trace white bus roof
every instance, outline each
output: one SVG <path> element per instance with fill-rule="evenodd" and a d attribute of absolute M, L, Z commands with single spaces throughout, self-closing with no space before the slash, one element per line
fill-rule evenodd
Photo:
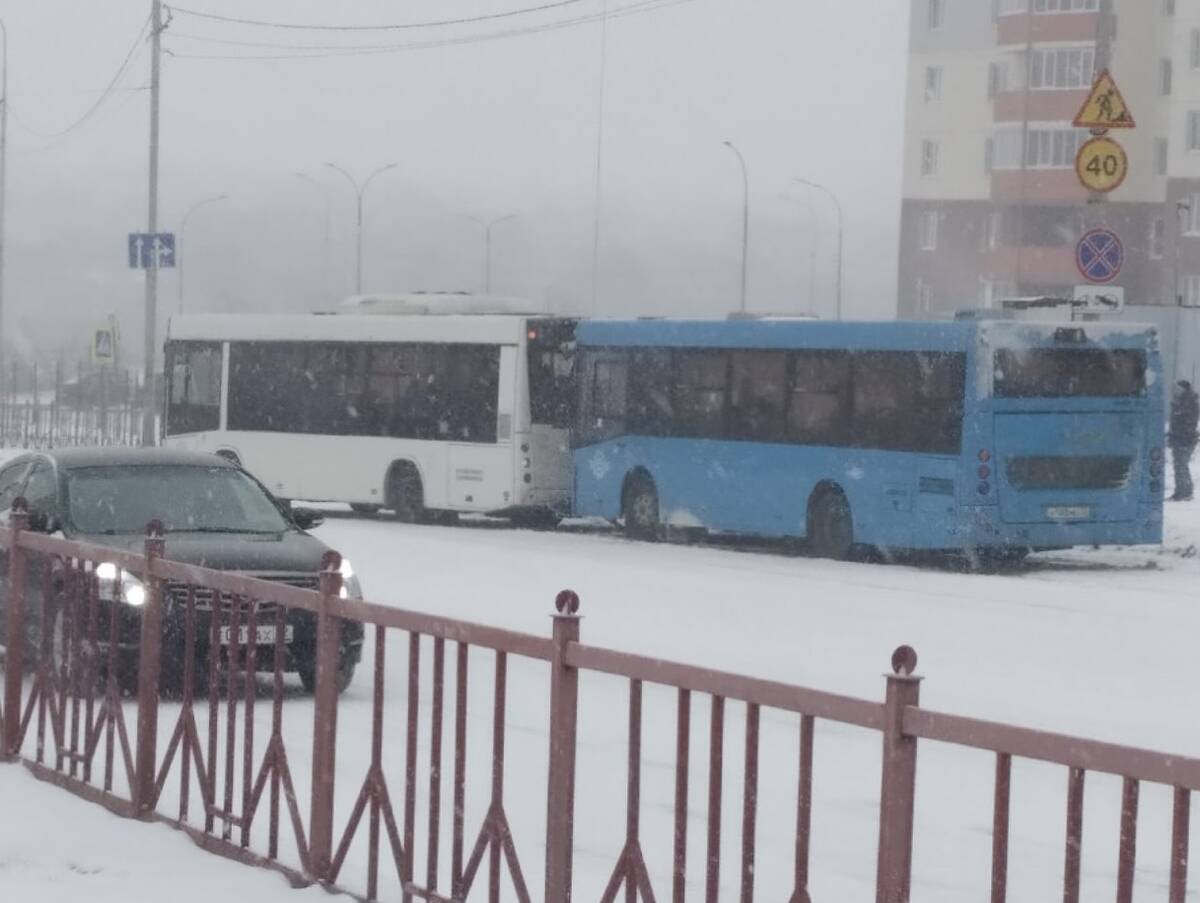
<path fill-rule="evenodd" d="M 495 314 L 545 316 L 547 311 L 539 309 L 536 304 L 525 299 L 486 295 L 473 295 L 465 293 L 430 293 L 417 292 L 400 294 L 360 295 L 349 297 L 337 307 L 321 313 L 341 315 L 421 315 L 425 316 L 452 315 L 480 315 Z"/>
<path fill-rule="evenodd" d="M 376 315 L 322 315 L 199 314 L 172 317 L 168 323 L 167 340 L 226 341 L 275 341 L 384 342 L 430 342 L 480 344 L 519 344 L 525 336 L 526 317 L 517 315 L 452 315 L 383 317 Z"/>

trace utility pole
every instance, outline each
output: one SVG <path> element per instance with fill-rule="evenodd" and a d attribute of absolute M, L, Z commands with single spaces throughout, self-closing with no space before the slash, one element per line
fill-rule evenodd
<path fill-rule="evenodd" d="M 156 420 L 156 371 L 158 252 L 151 253 L 150 264 L 145 271 L 144 382 L 142 441 L 143 446 L 154 446 L 157 437 Z M 152 242 L 158 229 L 159 131 L 159 115 L 161 68 L 162 0 L 152 0 L 151 47 L 151 88 L 150 111 L 148 230 Z"/>

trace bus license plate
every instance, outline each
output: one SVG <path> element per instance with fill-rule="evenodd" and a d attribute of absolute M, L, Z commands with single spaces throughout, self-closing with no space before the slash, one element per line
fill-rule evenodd
<path fill-rule="evenodd" d="M 1051 520 L 1062 521 L 1077 521 L 1088 520 L 1091 518 L 1092 510 L 1089 506 L 1052 506 L 1045 509 L 1046 517 Z"/>
<path fill-rule="evenodd" d="M 272 645 L 276 642 L 277 634 L 275 625 L 256 625 L 255 645 Z M 221 626 L 219 636 L 221 645 L 230 645 L 232 633 L 230 626 Z M 237 645 L 246 645 L 249 637 L 248 625 L 239 625 Z M 294 638 L 294 625 L 285 625 L 284 640 L 290 644 Z"/>

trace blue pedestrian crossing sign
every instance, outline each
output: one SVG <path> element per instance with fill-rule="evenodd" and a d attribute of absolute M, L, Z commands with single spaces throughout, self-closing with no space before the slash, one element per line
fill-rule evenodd
<path fill-rule="evenodd" d="M 1079 241 L 1076 251 L 1076 261 L 1078 269 L 1082 276 L 1092 284 L 1107 284 L 1113 282 L 1121 273 L 1125 257 L 1124 245 L 1119 235 L 1110 229 L 1098 228 L 1087 232 Z"/>
<path fill-rule="evenodd" d="M 175 233 L 130 233 L 128 237 L 128 256 L 130 269 L 159 269 L 175 267 Z"/>

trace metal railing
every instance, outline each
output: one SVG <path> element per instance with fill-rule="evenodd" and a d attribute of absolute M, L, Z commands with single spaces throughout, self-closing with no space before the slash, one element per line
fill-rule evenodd
<path fill-rule="evenodd" d="M 1066 903 L 1079 901 L 1085 774 L 1108 773 L 1123 778 L 1116 888 L 1117 903 L 1132 901 L 1140 784 L 1166 785 L 1174 793 L 1168 901 L 1184 903 L 1187 889 L 1190 795 L 1200 788 L 1200 760 L 933 712 L 920 706 L 915 651 L 897 648 L 881 703 L 584 645 L 576 594 L 560 592 L 550 638 L 341 598 L 340 558 L 328 553 L 317 591 L 174 562 L 158 527 L 152 525 L 141 555 L 32 533 L 20 499 L 0 540 L 7 553 L 4 689 L 0 714 L 0 752 L 43 778 L 128 817 L 162 820 L 180 828 L 210 851 L 281 871 L 298 886 L 319 883 L 374 899 L 387 895 L 380 872 L 386 870 L 394 897 L 437 901 L 498 900 L 505 881 L 518 900 L 568 901 L 574 884 L 578 749 L 581 675 L 607 675 L 627 682 L 624 833 L 600 901 L 685 900 L 690 887 L 702 884 L 705 901 L 719 900 L 726 860 L 721 810 L 729 787 L 725 738 L 732 705 L 744 710 L 739 782 L 741 811 L 738 899 L 749 903 L 764 876 L 790 888 L 791 903 L 810 903 L 815 722 L 832 722 L 878 733 L 882 746 L 875 883 L 877 903 L 907 903 L 912 883 L 918 746 L 931 741 L 995 754 L 991 901 L 1007 900 L 1010 790 L 1014 757 L 1064 766 L 1068 785 L 1063 892 Z M 545 812 L 544 874 L 525 873 L 509 814 L 530 806 L 532 793 L 506 794 L 510 664 L 535 665 L 547 695 L 544 792 L 531 804 Z M 644 697 L 649 685 L 675 696 L 671 862 L 648 862 L 643 828 Z M 760 733 L 767 713 L 795 720 L 793 771 L 786 785 L 773 778 L 769 790 L 795 800 L 787 874 L 765 876 L 759 860 Z M 339 679 L 345 651 L 341 633 L 357 622 L 373 652 L 369 730 L 339 744 Z M 708 730 L 702 881 L 689 872 L 690 785 L 693 775 L 692 716 L 698 700 L 707 700 Z M 484 744 L 491 782 L 470 764 L 472 660 L 490 657 L 491 737 Z M 405 722 L 398 736 L 385 730 L 389 635 L 396 633 L 407 650 Z M 312 711 L 285 686 L 284 673 L 295 655 L 311 655 Z M 135 618 L 117 599 L 134 576 L 145 591 Z M 350 775 L 355 802 L 338 817 L 334 784 Z M 348 874 L 351 848 L 366 843 L 361 876 Z M 424 874 L 418 874 L 418 803 L 424 814 Z M 399 760 L 403 740 L 403 786 L 389 782 L 386 765 Z M 467 791 L 483 786 L 485 803 L 468 806 Z M 196 608 L 197 592 L 229 603 Z M 441 791 L 449 750 L 450 806 Z M 417 749 L 423 724 L 428 733 L 428 756 Z M 137 716 L 131 736 L 126 711 Z"/>
<path fill-rule="evenodd" d="M 139 444 L 141 437 L 142 388 L 135 373 L 110 367 L 85 368 L 81 363 L 73 373 L 67 373 L 61 363 L 41 369 L 35 364 L 23 366 L 15 362 L 0 375 L 0 449 L 83 446 L 122 446 Z"/>

